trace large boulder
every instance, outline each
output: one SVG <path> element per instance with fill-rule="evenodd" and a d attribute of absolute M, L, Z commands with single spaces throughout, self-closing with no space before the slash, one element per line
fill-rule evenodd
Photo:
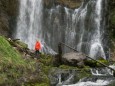
<path fill-rule="evenodd" d="M 84 66 L 84 60 L 86 60 L 86 55 L 82 53 L 76 52 L 69 52 L 71 53 L 67 53 L 62 56 L 62 62 L 65 64 L 76 66 Z"/>

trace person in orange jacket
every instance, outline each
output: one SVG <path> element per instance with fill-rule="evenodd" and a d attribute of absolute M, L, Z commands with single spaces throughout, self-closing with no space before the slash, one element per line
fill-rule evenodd
<path fill-rule="evenodd" d="M 41 44 L 37 39 L 35 46 L 35 53 L 37 57 L 40 53 L 41 45 Z"/>

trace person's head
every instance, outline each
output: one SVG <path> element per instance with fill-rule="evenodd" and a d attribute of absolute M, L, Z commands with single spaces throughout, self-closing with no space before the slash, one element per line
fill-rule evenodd
<path fill-rule="evenodd" d="M 36 42 L 39 42 L 39 39 L 36 39 Z"/>

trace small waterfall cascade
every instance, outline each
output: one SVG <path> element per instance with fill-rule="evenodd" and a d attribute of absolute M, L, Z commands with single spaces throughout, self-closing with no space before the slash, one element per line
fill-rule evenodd
<path fill-rule="evenodd" d="M 80 7 L 76 9 L 70 9 L 66 7 L 59 5 L 55 6 L 54 4 L 52 7 L 53 8 L 43 8 L 42 1 L 43 0 L 20 0 L 20 12 L 17 23 L 17 28 L 14 36 L 16 37 L 14 38 L 18 38 L 27 43 L 30 49 L 34 49 L 34 45 L 37 39 L 39 39 L 41 42 L 43 46 L 43 52 L 50 53 L 56 53 L 57 51 L 57 46 L 59 42 L 63 42 L 78 50 L 79 51 L 84 53 L 94 58 L 98 57 L 102 57 L 106 59 L 105 51 L 104 49 L 107 44 L 105 40 L 103 44 L 105 28 L 105 22 L 103 13 L 105 9 L 103 7 L 103 3 L 107 2 L 105 1 L 107 0 L 84 0 L 84 1 Z M 66 48 L 64 48 L 65 53 L 66 52 L 69 52 L 70 50 Z"/>
<path fill-rule="evenodd" d="M 84 78 L 80 80 L 77 84 L 71 85 L 63 85 L 66 86 L 108 86 L 111 82 L 115 81 L 115 77 L 113 77 L 113 71 L 105 67 L 106 68 L 95 68 L 91 69 L 91 72 L 93 76 L 91 77 Z M 115 66 L 113 65 L 108 66 L 112 68 L 115 69 Z"/>
<path fill-rule="evenodd" d="M 50 72 L 49 76 L 50 80 L 50 82 L 51 86 L 61 86 L 66 84 L 67 85 L 72 84 L 78 81 L 76 81 L 77 79 L 77 75 L 78 77 L 77 70 L 73 69 L 74 70 L 68 69 L 70 70 L 60 69 L 52 69 Z"/>
<path fill-rule="evenodd" d="M 59 74 L 59 76 L 58 76 L 58 84 L 56 86 L 64 85 L 64 84 L 70 84 L 74 80 L 74 76 L 75 76 L 75 71 L 72 71 L 71 73 L 68 74 L 68 76 L 66 76 L 65 80 L 63 80 L 63 76 L 65 75 L 62 73 L 62 74 Z M 62 74 L 63 74 L 63 75 Z"/>
<path fill-rule="evenodd" d="M 91 69 L 91 70 L 90 72 L 86 72 L 92 74 L 91 76 L 85 77 L 81 79 L 79 79 L 80 76 L 79 75 L 83 73 L 79 73 L 79 71 L 75 69 L 71 69 L 67 70 L 68 69 L 64 70 L 66 69 L 52 69 L 50 72 L 49 79 L 50 77 L 51 86 L 107 86 L 113 83 L 114 81 L 115 83 L 115 77 L 113 75 L 113 71 L 112 71 L 105 67 L 104 69 L 104 67 L 102 68 Z M 113 65 L 108 66 L 111 67 L 115 69 L 115 66 Z"/>
<path fill-rule="evenodd" d="M 105 68 L 93 68 L 93 69 L 91 69 L 91 73 L 92 73 L 92 75 L 95 75 L 95 76 L 107 76 L 107 75 L 112 75 L 113 76 L 113 71 L 105 67 Z M 113 65 L 112 67 L 114 67 Z M 115 68 L 112 68 L 115 69 Z M 111 67 L 111 66 L 110 66 Z"/>

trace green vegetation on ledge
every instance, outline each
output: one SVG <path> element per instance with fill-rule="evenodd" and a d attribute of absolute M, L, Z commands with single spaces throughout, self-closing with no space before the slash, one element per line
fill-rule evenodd
<path fill-rule="evenodd" d="M 44 72 L 40 71 L 39 63 L 36 62 L 36 60 L 30 58 L 26 59 L 23 59 L 19 52 L 9 44 L 9 43 L 6 39 L 5 37 L 0 36 L 0 86 L 2 85 L 3 86 L 9 85 L 10 86 L 18 86 L 16 85 L 20 86 L 23 85 L 23 86 L 27 85 L 25 86 L 29 85 L 34 86 L 43 86 L 44 84 L 48 84 L 44 86 L 48 86 L 49 82 L 47 77 Z"/>

